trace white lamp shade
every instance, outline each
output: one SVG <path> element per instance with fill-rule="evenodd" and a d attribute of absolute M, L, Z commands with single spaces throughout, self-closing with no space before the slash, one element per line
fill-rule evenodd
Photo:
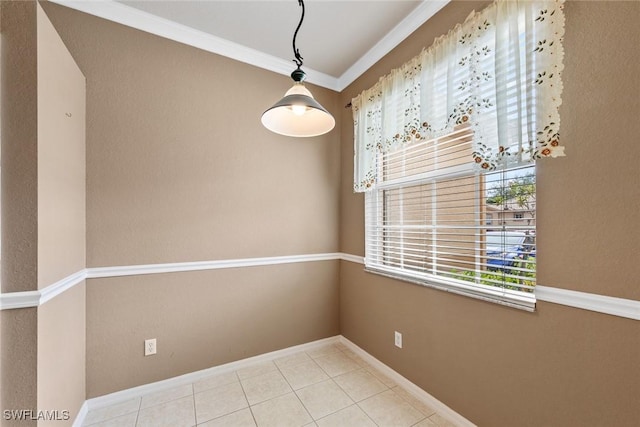
<path fill-rule="evenodd" d="M 332 115 L 313 98 L 310 92 L 306 89 L 302 83 L 297 83 L 284 95 L 286 96 L 263 113 L 261 121 L 264 126 L 271 131 L 282 135 L 296 137 L 310 137 L 324 134 L 332 130 L 335 125 L 335 120 Z"/>

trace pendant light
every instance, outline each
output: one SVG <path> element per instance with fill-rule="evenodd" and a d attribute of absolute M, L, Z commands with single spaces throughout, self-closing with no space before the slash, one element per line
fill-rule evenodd
<path fill-rule="evenodd" d="M 303 60 L 296 46 L 296 37 L 304 18 L 305 9 L 303 0 L 297 0 L 302 9 L 300 21 L 294 33 L 293 40 L 293 49 L 297 68 L 292 72 L 291 77 L 294 81 L 294 85 L 286 92 L 284 97 L 263 113 L 261 121 L 264 126 L 271 131 L 283 135 L 295 137 L 308 137 L 322 135 L 332 130 L 335 125 L 335 119 L 323 106 L 314 99 L 310 91 L 304 86 L 305 74 L 302 70 Z"/>

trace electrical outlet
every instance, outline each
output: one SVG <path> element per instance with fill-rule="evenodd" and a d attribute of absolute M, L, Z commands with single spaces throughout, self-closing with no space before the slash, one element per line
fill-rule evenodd
<path fill-rule="evenodd" d="M 402 335 L 400 332 L 396 331 L 395 332 L 395 336 L 394 338 L 395 346 L 399 348 L 402 348 Z"/>
<path fill-rule="evenodd" d="M 157 354 L 156 339 L 148 339 L 144 341 L 144 355 L 147 356 Z"/>

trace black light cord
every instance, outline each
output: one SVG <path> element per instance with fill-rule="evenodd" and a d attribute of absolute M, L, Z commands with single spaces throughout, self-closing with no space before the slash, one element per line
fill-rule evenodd
<path fill-rule="evenodd" d="M 299 69 L 303 64 L 303 59 L 300 54 L 299 49 L 296 48 L 296 40 L 297 34 L 302 24 L 304 17 L 305 11 L 304 0 L 298 0 L 299 5 L 302 7 L 302 12 L 300 20 L 298 25 L 294 33 L 293 40 L 293 48 L 295 59 L 293 60 L 296 64 Z"/>

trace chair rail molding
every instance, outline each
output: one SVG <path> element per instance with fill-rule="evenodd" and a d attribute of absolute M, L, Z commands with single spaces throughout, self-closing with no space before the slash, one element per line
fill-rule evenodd
<path fill-rule="evenodd" d="M 339 260 L 364 265 L 364 257 L 357 255 L 339 252 L 325 253 L 219 260 L 190 262 L 87 268 L 74 273 L 40 290 L 35 291 L 13 292 L 0 294 L 0 310 L 28 308 L 37 307 L 43 304 L 88 279 L 130 276 L 148 274 L 160 274 L 193 271 L 275 265 L 297 263 Z M 535 290 L 537 301 L 543 301 L 635 320 L 640 320 L 640 301 L 558 288 L 538 285 Z"/>

